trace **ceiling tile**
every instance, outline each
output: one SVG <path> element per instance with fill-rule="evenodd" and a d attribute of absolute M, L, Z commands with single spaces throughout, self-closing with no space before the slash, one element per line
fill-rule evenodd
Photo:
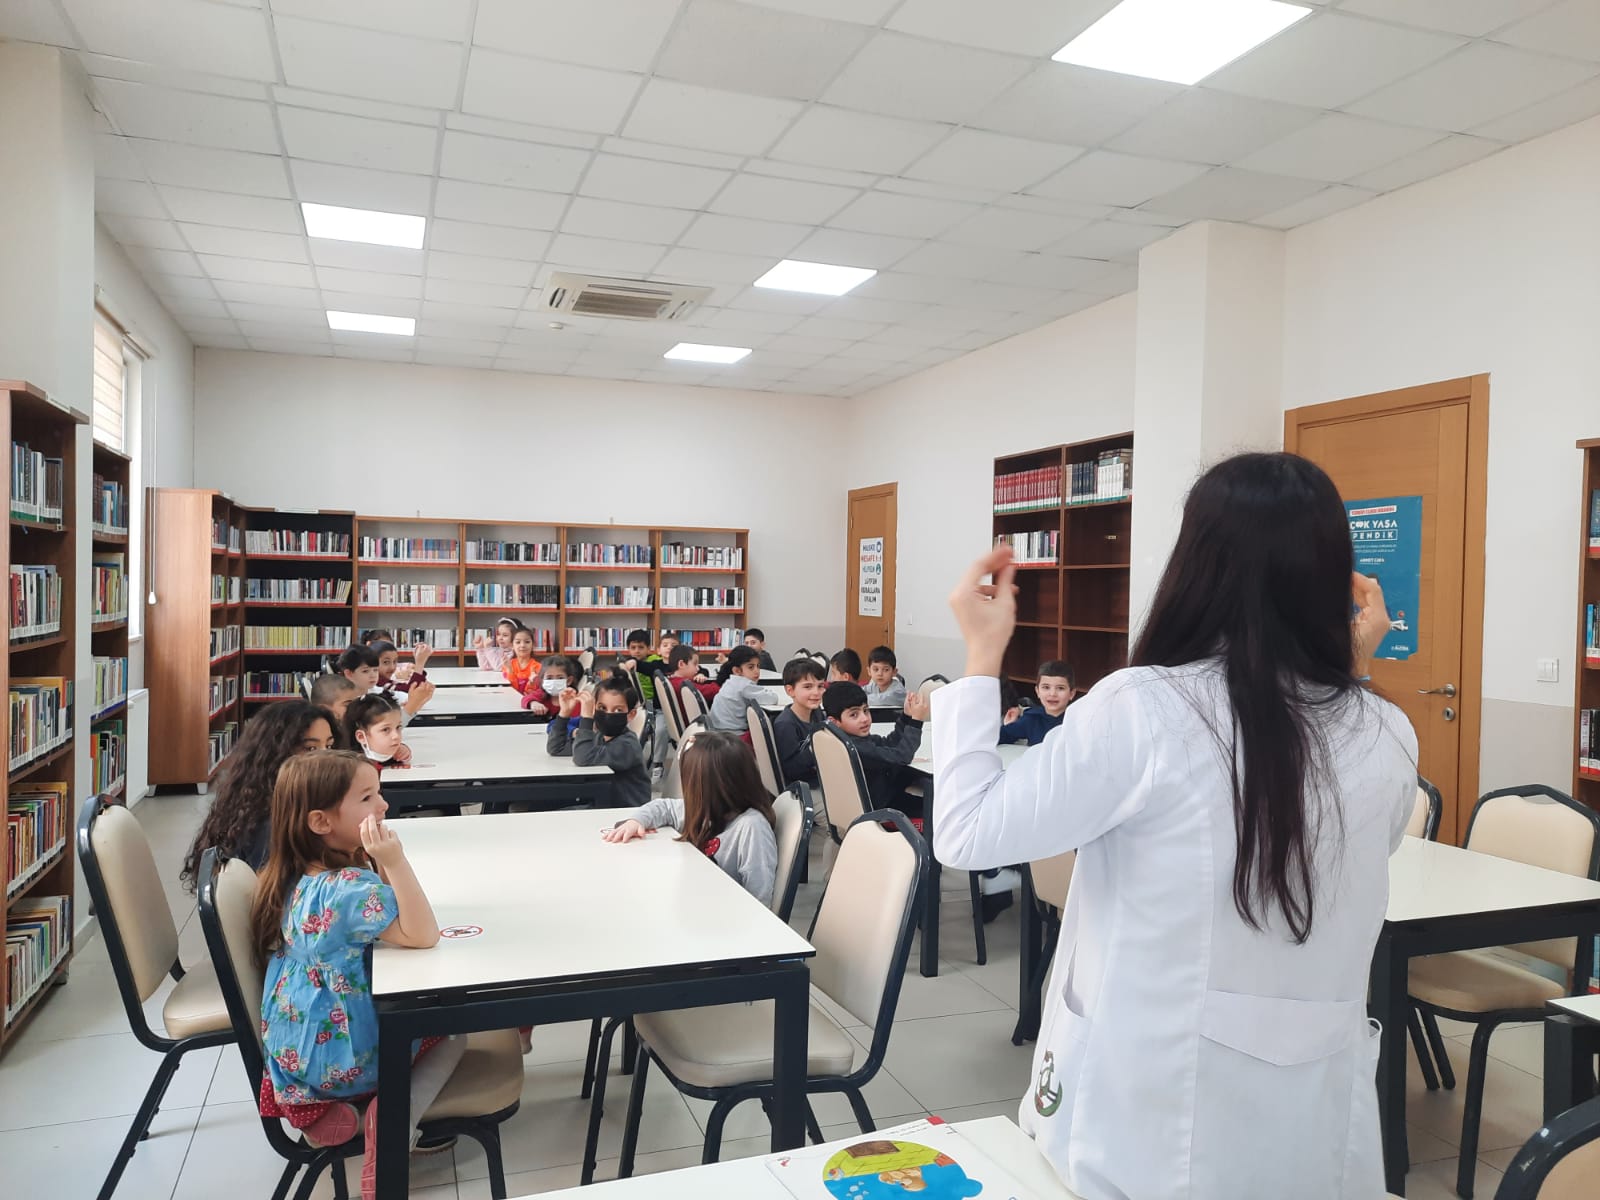
<path fill-rule="evenodd" d="M 319 312 L 325 311 L 321 292 L 313 288 L 297 288 L 257 283 L 242 283 L 231 281 L 219 280 L 214 282 L 218 294 L 227 302 L 237 301 L 309 309 Z"/>
<path fill-rule="evenodd" d="M 427 176 L 392 172 L 292 159 L 290 167 L 298 199 L 307 202 L 420 215 L 427 214 L 433 180 Z"/>
<path fill-rule="evenodd" d="M 461 41 L 469 37 L 470 0 L 270 0 L 274 14 L 304 17 L 374 30 L 380 30 L 417 37 Z"/>
<path fill-rule="evenodd" d="M 201 265 L 209 276 L 215 280 L 227 280 L 242 283 L 259 283 L 279 286 L 312 288 L 318 285 L 312 267 L 303 263 L 283 262 L 233 257 L 203 253 L 198 256 Z"/>
<path fill-rule="evenodd" d="M 825 184 L 798 182 L 747 174 L 734 177 L 709 205 L 711 211 L 731 215 L 808 224 L 821 224 L 845 207 L 859 192 L 854 189 Z"/>
<path fill-rule="evenodd" d="M 1106 276 L 1114 269 L 1111 263 L 1099 257 L 1077 257 L 1059 254 L 1029 254 L 1022 260 L 989 277 L 995 281 L 1020 285 L 1056 289 L 1074 289 Z M 1091 236 L 1090 242 L 1105 235 L 1103 231 Z"/>
<path fill-rule="evenodd" d="M 927 244 L 896 264 L 896 271 L 920 275 L 947 276 L 962 279 L 982 279 L 1015 264 L 1023 258 L 1022 252 L 986 247 L 959 246 L 936 242 Z"/>
<path fill-rule="evenodd" d="M 590 151 L 507 140 L 450 130 L 445 132 L 439 169 L 441 177 L 519 188 L 567 192 L 575 187 L 590 157 Z"/>
<path fill-rule="evenodd" d="M 822 100 L 835 106 L 909 118 L 957 123 L 966 122 L 1030 70 L 1033 64 L 1025 58 L 936 42 L 889 32 L 876 33 L 823 94 Z"/>
<path fill-rule="evenodd" d="M 665 206 L 695 209 L 701 209 L 730 178 L 730 172 L 598 153 L 581 184 L 581 194 L 603 198 L 636 202 L 644 200 Z"/>
<path fill-rule="evenodd" d="M 814 165 L 768 157 L 752 159 L 740 164 L 742 170 L 748 173 L 807 182 L 829 184 L 842 187 L 867 188 L 882 182 L 876 172 Z"/>
<path fill-rule="evenodd" d="M 1179 85 L 1062 63 L 1048 62 L 1036 65 L 1033 72 L 967 123 L 977 127 L 1026 137 L 1084 146 L 1094 146 L 1131 126 L 1183 90 Z"/>
<path fill-rule="evenodd" d="M 1473 133 L 1507 142 L 1518 142 L 1562 128 L 1600 113 L 1600 79 L 1595 79 L 1530 106 L 1475 128 Z"/>
<path fill-rule="evenodd" d="M 1349 182 L 1378 191 L 1388 191 L 1449 171 L 1486 156 L 1502 148 L 1502 143 L 1464 135 L 1451 135 L 1413 153 L 1358 176 Z"/>
<path fill-rule="evenodd" d="M 229 311 L 241 324 L 241 330 L 247 330 L 246 321 L 262 326 L 280 326 L 317 329 L 327 332 L 327 321 L 325 312 L 306 308 L 260 304 L 231 300 L 226 303 Z M 282 334 L 288 334 L 289 330 L 283 329 Z"/>
<path fill-rule="evenodd" d="M 826 318 L 873 323 L 884 326 L 885 331 L 894 324 L 916 317 L 928 311 L 929 305 L 907 301 L 898 301 L 861 297 L 851 294 L 836 299 L 824 308 L 819 315 Z"/>
<path fill-rule="evenodd" d="M 869 31 L 858 25 L 716 0 L 689 0 L 653 69 L 662 77 L 724 90 L 799 100 L 814 100 L 870 37 Z"/>
<path fill-rule="evenodd" d="M 125 135 L 227 149 L 276 154 L 280 149 L 270 107 L 264 102 L 178 91 L 114 79 L 97 79 L 94 88 L 119 131 Z"/>
<path fill-rule="evenodd" d="M 835 353 L 851 344 L 855 338 L 792 333 L 774 336 L 767 344 L 772 351 L 780 353 L 825 354 Z"/>
<path fill-rule="evenodd" d="M 1450 32 L 1472 37 L 1482 36 L 1546 7 L 1551 0 L 1343 0 L 1340 10 L 1425 28 Z"/>
<path fill-rule="evenodd" d="M 326 291 L 353 293 L 365 293 L 390 296 L 397 299 L 420 299 L 422 292 L 422 279 L 415 275 L 357 270 L 321 265 L 314 269 L 318 283 Z"/>
<path fill-rule="evenodd" d="M 431 176 L 435 165 L 438 134 L 436 127 L 372 119 L 279 104 L 277 111 L 285 148 L 293 158 Z"/>
<path fill-rule="evenodd" d="M 496 306 L 456 302 L 434 301 L 424 299 L 420 315 L 423 319 L 461 322 L 489 326 L 501 329 L 508 328 L 513 322 L 515 313 L 513 309 Z"/>
<path fill-rule="evenodd" d="M 193 338 L 211 335 L 238 336 L 237 324 L 229 317 L 214 318 L 184 317 L 181 323 L 185 332 Z"/>
<path fill-rule="evenodd" d="M 164 303 L 171 303 L 174 298 L 215 298 L 215 292 L 211 279 L 201 276 L 191 277 L 161 274 L 134 259 L 143 270 L 147 280 Z"/>
<path fill-rule="evenodd" d="M 1289 229 L 1333 214 L 1373 198 L 1377 193 L 1365 189 L 1336 184 L 1273 213 L 1256 218 L 1254 223 L 1274 228 Z"/>
<path fill-rule="evenodd" d="M 867 25 L 877 25 L 898 4 L 900 0 L 742 0 L 746 4 L 783 11 L 839 20 L 852 21 Z"/>
<path fill-rule="evenodd" d="M 1237 166 L 1250 170 L 1337 183 L 1419 150 L 1437 140 L 1435 131 L 1374 121 L 1339 113 L 1331 113 L 1238 161 Z"/>
<path fill-rule="evenodd" d="M 1075 160 L 1058 173 L 1035 185 L 1030 191 L 1045 196 L 1092 204 L 1125 207 L 1135 206 L 1203 174 L 1208 169 L 1202 165 L 1128 155 L 1096 149 Z"/>
<path fill-rule="evenodd" d="M 552 240 L 545 261 L 563 268 L 583 272 L 640 275 L 650 272 L 661 259 L 666 247 L 653 244 L 559 234 Z"/>
<path fill-rule="evenodd" d="M 951 184 L 901 178 L 885 178 L 875 183 L 877 190 L 895 194 L 942 200 L 960 204 L 981 206 L 1007 198 L 1007 193 L 995 189 L 976 186 Z"/>
<path fill-rule="evenodd" d="M 231 349 L 245 350 L 249 349 L 249 343 L 242 337 L 232 337 L 221 335 L 199 335 L 192 339 L 195 346 L 206 348 Z"/>
<path fill-rule="evenodd" d="M 14 0 L 0 15 L 0 36 L 11 40 L 76 48 L 77 43 L 51 0 Z"/>
<path fill-rule="evenodd" d="M 434 211 L 437 217 L 450 218 L 460 222 L 473 222 L 530 229 L 555 229 L 569 199 L 563 194 L 493 186 L 440 178 L 437 184 L 434 199 Z"/>
<path fill-rule="evenodd" d="M 534 119 L 557 126 L 605 134 L 617 132 L 643 80 L 639 75 L 584 66 L 531 59 L 497 52 L 477 45 L 471 51 L 462 103 L 463 112 L 514 120 Z"/>
<path fill-rule="evenodd" d="M 197 71 L 269 81 L 277 78 L 265 23 L 259 11 L 187 0 L 164 0 L 160 5 L 134 5 L 122 0 L 62 0 L 67 13 L 80 34 L 85 49 L 114 56 Z"/>
<path fill-rule="evenodd" d="M 479 305 L 519 310 L 529 294 L 527 286 L 515 286 L 436 278 L 430 276 L 424 284 L 423 295 L 425 301 L 439 301 L 458 304 Z"/>
<path fill-rule="evenodd" d="M 737 292 L 735 297 L 725 305 L 737 310 L 788 315 L 799 317 L 815 314 L 827 305 L 829 297 L 751 287 Z"/>
<path fill-rule="evenodd" d="M 1003 191 L 1020 191 L 1054 173 L 1084 152 L 1081 148 L 962 128 L 905 171 L 914 178 L 953 182 L 978 179 Z"/>
<path fill-rule="evenodd" d="M 262 196 L 288 198 L 290 193 L 282 159 L 278 157 L 136 139 L 125 139 L 125 143 L 137 156 L 154 183 Z"/>
<path fill-rule="evenodd" d="M 406 124 L 437 126 L 439 113 L 437 109 L 285 86 L 280 84 L 270 88 L 271 97 L 281 105 Z"/>
<path fill-rule="evenodd" d="M 559 129 L 547 124 L 536 124 L 518 120 L 507 120 L 467 113 L 445 112 L 444 124 L 447 129 L 505 139 L 517 142 L 531 142 L 547 146 L 568 147 L 583 150 L 595 150 L 605 139 L 593 132 L 579 132 L 573 129 Z"/>
<path fill-rule="evenodd" d="M 435 319 L 427 319 L 420 323 L 418 332 L 425 330 L 430 337 L 474 341 L 491 338 L 497 341 L 510 331 L 503 323 L 490 329 L 474 323 L 465 323 Z"/>
<path fill-rule="evenodd" d="M 229 319 L 226 308 L 221 301 L 191 297 L 171 296 L 161 298 L 162 305 L 176 318 L 181 320 L 187 317 L 195 317 Z"/>
<path fill-rule="evenodd" d="M 320 239 L 308 239 L 310 259 L 320 267 L 326 266 L 361 271 L 370 271 L 394 274 L 422 275 L 424 268 L 424 252 L 420 250 Z"/>
<path fill-rule="evenodd" d="M 1125 153 L 1190 162 L 1227 163 L 1237 159 L 1311 122 L 1318 114 L 1312 110 L 1192 87 L 1109 143 L 1108 147 Z"/>
<path fill-rule="evenodd" d="M 655 267 L 652 274 L 657 277 L 692 283 L 732 283 L 748 285 L 772 268 L 778 262 L 778 256 L 755 256 L 686 248 L 678 248 L 669 251 Z"/>
<path fill-rule="evenodd" d="M 688 147 L 681 144 L 662 144 L 617 136 L 598 139 L 598 148 L 621 156 L 641 158 L 728 170 L 738 170 L 746 164 L 744 156 Z"/>
<path fill-rule="evenodd" d="M 78 57 L 86 72 L 94 79 L 109 78 L 174 90 L 210 95 L 220 95 L 255 101 L 269 100 L 269 85 L 259 80 L 176 68 L 169 65 L 86 52 L 81 52 Z"/>
<path fill-rule="evenodd" d="M 925 243 L 917 239 L 828 228 L 818 230 L 798 245 L 792 253 L 800 260 L 879 269 L 888 268 Z"/>
<path fill-rule="evenodd" d="M 142 180 L 146 173 L 136 149 L 136 144 L 133 139 L 110 133 L 99 132 L 94 135 L 93 159 L 96 177 Z"/>
<path fill-rule="evenodd" d="M 1592 0 L 1561 0 L 1552 7 L 1497 32 L 1493 40 L 1527 49 L 1600 61 L 1600 6 Z"/>
<path fill-rule="evenodd" d="M 292 86 L 435 108 L 454 108 L 465 48 L 458 44 L 280 16 L 275 23 L 285 82 Z"/>
<path fill-rule="evenodd" d="M 167 215 L 155 188 L 146 182 L 111 178 L 97 178 L 95 184 L 95 209 L 97 213 L 113 213 L 157 219 L 162 219 Z"/>
<path fill-rule="evenodd" d="M 808 110 L 772 150 L 772 157 L 830 167 L 889 174 L 899 173 L 948 134 L 948 126 L 848 111 L 819 105 Z"/>
<path fill-rule="evenodd" d="M 1297 23 L 1206 79 L 1206 87 L 1317 108 L 1339 108 L 1391 83 L 1464 45 L 1460 37 L 1378 23 L 1334 12 L 1322 12 Z"/>
<path fill-rule="evenodd" d="M 1267 212 L 1273 212 L 1321 190 L 1323 185 L 1315 181 L 1265 174 L 1222 166 L 1193 181 L 1150 201 L 1148 206 L 1157 211 L 1198 219 L 1248 221 Z M 1149 240 L 1156 240 L 1168 231 L 1158 228 L 1106 223 L 1091 227 L 1088 233 L 1112 226 L 1124 236 L 1155 234 Z M 1069 253 L 1085 253 L 1073 240 L 1082 234 L 1070 236 L 1061 246 Z"/>
<path fill-rule="evenodd" d="M 317 357 L 331 357 L 333 352 L 331 339 L 326 341 L 319 340 L 309 335 L 302 338 L 289 338 L 265 336 L 248 336 L 249 348 L 258 352 Z"/>
<path fill-rule="evenodd" d="M 694 218 L 693 213 L 683 210 L 579 196 L 573 199 L 561 224 L 562 232 L 588 236 L 669 244 L 675 241 Z"/>
<path fill-rule="evenodd" d="M 906 0 L 887 23 L 890 28 L 951 42 L 1047 58 L 1115 6 L 1116 0 L 1010 0 L 1002 4 L 978 4 L 968 0 Z"/>
<path fill-rule="evenodd" d="M 114 214 L 103 214 L 102 221 L 122 246 L 139 245 L 162 249 L 183 251 L 189 249 L 181 237 L 175 224 L 169 220 L 158 220 Z"/>
<path fill-rule="evenodd" d="M 514 260 L 537 261 L 543 257 L 549 241 L 549 234 L 539 231 L 440 219 L 434 219 L 428 228 L 428 245 L 430 250 L 482 256 L 504 256 Z"/>
<path fill-rule="evenodd" d="M 306 239 L 302 236 L 223 228 L 211 226 L 183 224 L 180 228 L 187 242 L 196 253 L 221 255 L 281 262 L 307 263 Z"/>
<path fill-rule="evenodd" d="M 1464 131 L 1561 92 L 1597 74 L 1597 66 L 1486 43 L 1475 44 L 1349 107 L 1349 111 L 1373 117 L 1448 131 Z"/>
<path fill-rule="evenodd" d="M 1065 235 L 1089 224 L 1088 219 L 1022 212 L 991 206 L 944 233 L 944 239 L 951 243 L 1022 250 L 1038 250 L 1059 240 Z"/>
<path fill-rule="evenodd" d="M 803 109 L 800 102 L 733 93 L 659 79 L 648 81 L 622 132 L 629 138 L 650 142 L 675 144 L 736 155 L 764 154 Z"/>
<path fill-rule="evenodd" d="M 809 227 L 799 224 L 757 220 L 708 213 L 700 215 L 678 240 L 680 245 L 697 249 L 724 251 L 728 253 L 760 256 L 785 257 L 809 234 Z"/>
<path fill-rule="evenodd" d="M 564 0 L 478 0 L 475 42 L 501 50 L 593 66 L 639 72 L 648 71 L 682 0 Z"/>
<path fill-rule="evenodd" d="M 873 191 L 864 194 L 830 219 L 828 224 L 838 228 L 871 233 L 893 234 L 914 238 L 929 238 L 937 236 L 957 223 L 979 211 L 977 205 Z"/>
<path fill-rule="evenodd" d="M 293 201 L 266 197 L 237 195 L 228 193 L 167 186 L 159 188 L 160 196 L 173 218 L 179 221 L 283 233 L 301 233 L 303 229 L 300 213 Z"/>
<path fill-rule="evenodd" d="M 747 312 L 731 309 L 702 310 L 693 315 L 696 326 L 710 329 L 771 335 L 784 332 L 793 328 L 800 318 L 794 315 Z"/>

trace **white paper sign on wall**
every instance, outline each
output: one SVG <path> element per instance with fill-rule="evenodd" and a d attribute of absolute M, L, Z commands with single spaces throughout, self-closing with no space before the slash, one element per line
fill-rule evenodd
<path fill-rule="evenodd" d="M 884 537 L 879 537 L 859 539 L 858 604 L 858 615 L 865 617 L 881 617 L 883 613 L 884 557 Z"/>

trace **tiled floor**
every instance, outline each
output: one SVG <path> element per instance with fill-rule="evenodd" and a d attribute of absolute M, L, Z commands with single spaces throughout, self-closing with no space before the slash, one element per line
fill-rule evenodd
<path fill-rule="evenodd" d="M 92 1198 L 158 1061 L 131 1037 L 101 944 L 96 938 L 80 950 L 67 984 L 48 1002 L 0 1061 L 0 1195 Z M 865 1091 L 874 1116 L 882 1124 L 932 1111 L 950 1119 L 1014 1113 L 1028 1082 L 1032 1047 L 1012 1047 L 1018 948 L 1017 922 L 1010 912 L 988 927 L 989 964 L 974 964 L 964 874 L 946 872 L 943 970 L 935 980 L 908 971 L 885 1068 Z M 191 1054 L 177 1074 L 148 1140 L 139 1147 L 118 1189 L 119 1200 L 244 1200 L 267 1195 L 282 1166 L 263 1139 L 238 1056 L 224 1048 Z M 503 1131 L 509 1195 L 518 1196 L 576 1184 L 588 1105 L 578 1098 L 587 1024 L 538 1028 L 521 1109 Z M 1516 1148 L 1539 1125 L 1541 1044 L 1538 1027 L 1519 1027 L 1495 1035 L 1484 1113 L 1476 1194 L 1489 1198 Z M 1413 1066 L 1409 1108 L 1413 1162 L 1407 1194 L 1415 1200 L 1441 1200 L 1452 1195 L 1463 1091 L 1425 1093 Z M 205 953 L 192 901 L 176 884 L 178 866 L 205 800 L 168 795 L 147 800 L 135 810 L 152 841 L 178 925 L 183 959 L 190 962 Z M 640 1173 L 696 1164 L 707 1103 L 682 1099 L 655 1076 L 647 1097 L 637 1169 Z M 465 1142 L 452 1154 L 414 1161 L 411 1195 L 419 1200 L 485 1200 L 489 1195 L 484 1159 L 475 1146 Z M 728 1123 L 723 1157 L 763 1153 L 767 1144 L 760 1106 L 744 1105 Z M 627 1082 L 615 1077 L 601 1142 L 600 1178 L 614 1174 Z M 832 1095 L 817 1102 L 818 1118 L 829 1138 L 855 1131 L 843 1099 Z M 818 885 L 803 885 L 794 923 L 804 929 L 817 901 Z M 1466 1026 L 1448 1030 L 1459 1075 L 1466 1076 Z M 857 1025 L 851 1034 L 865 1046 L 870 1031 Z M 332 1195 L 326 1178 L 314 1195 Z"/>

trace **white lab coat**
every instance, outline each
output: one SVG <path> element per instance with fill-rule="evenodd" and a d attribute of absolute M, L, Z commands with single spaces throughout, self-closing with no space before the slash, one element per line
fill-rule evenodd
<path fill-rule="evenodd" d="M 1070 1188 L 1087 1200 L 1370 1200 L 1385 1195 L 1375 1085 L 1377 1034 L 1365 1014 L 1369 963 L 1387 905 L 1387 860 L 1402 837 L 1415 795 L 1416 735 L 1399 710 L 1364 691 L 1322 714 L 1330 771 L 1319 776 L 1323 818 L 1313 854 L 1316 911 L 1308 942 L 1296 946 L 1274 908 L 1263 932 L 1252 929 L 1237 915 L 1232 894 L 1235 838 L 1231 781 L 1216 733 L 1232 728 L 1223 675 L 1215 661 L 1175 669 L 1135 668 L 1115 673 L 1068 710 L 1062 725 L 1005 771 L 995 750 L 1001 713 L 996 679 L 966 678 L 934 693 L 935 854 L 947 866 L 976 869 L 1040 859 L 1076 848 L 1078 853 L 1021 1122 Z"/>

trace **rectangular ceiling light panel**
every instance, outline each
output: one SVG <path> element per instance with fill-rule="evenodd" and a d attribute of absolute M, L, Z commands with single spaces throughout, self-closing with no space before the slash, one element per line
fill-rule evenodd
<path fill-rule="evenodd" d="M 307 234 L 311 237 L 419 249 L 423 246 L 426 222 L 425 217 L 302 202 L 301 206 Z"/>
<path fill-rule="evenodd" d="M 740 361 L 752 352 L 750 348 L 688 343 L 679 343 L 665 353 L 663 357 L 667 359 L 727 365 Z"/>
<path fill-rule="evenodd" d="M 785 259 L 754 282 L 755 287 L 835 296 L 843 295 L 876 274 L 876 270 Z"/>
<path fill-rule="evenodd" d="M 414 336 L 415 319 L 410 317 L 400 317 L 378 314 L 358 313 L 328 310 L 326 314 L 329 326 L 333 330 L 363 332 L 405 336 Z"/>
<path fill-rule="evenodd" d="M 1196 83 L 1250 51 L 1311 13 L 1311 8 L 1278 0 L 1125 0 L 1052 56 L 1056 61 L 1187 85 Z"/>

